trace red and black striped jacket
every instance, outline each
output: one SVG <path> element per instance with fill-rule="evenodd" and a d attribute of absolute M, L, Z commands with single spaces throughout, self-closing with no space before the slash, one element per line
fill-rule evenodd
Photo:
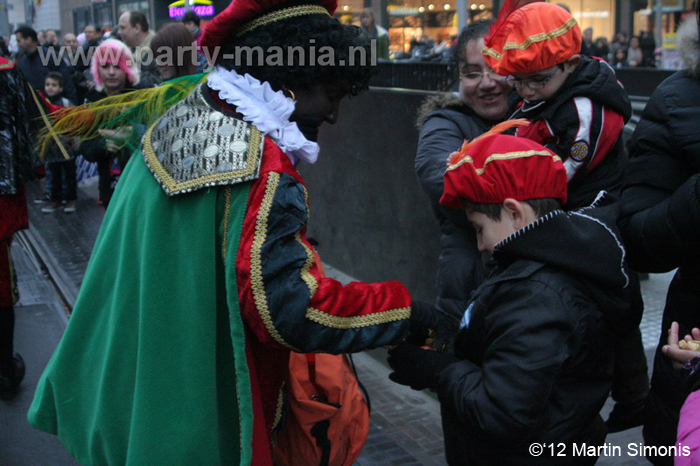
<path fill-rule="evenodd" d="M 626 91 L 616 77 L 614 71 L 605 61 L 593 57 L 581 56 L 581 62 L 553 98 L 536 102 L 521 101 L 512 118 L 526 118 L 534 123 L 529 126 L 518 128 L 516 135 L 541 143 L 561 157 L 566 168 L 569 182 L 569 195 L 567 209 L 582 207 L 591 203 L 601 189 L 619 196 L 622 187 L 623 173 L 627 163 L 627 157 L 621 136 L 623 127 L 631 116 L 631 105 Z"/>

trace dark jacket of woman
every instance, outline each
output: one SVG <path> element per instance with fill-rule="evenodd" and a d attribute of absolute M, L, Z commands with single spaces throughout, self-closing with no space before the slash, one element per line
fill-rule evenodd
<path fill-rule="evenodd" d="M 670 361 L 662 355 L 661 348 L 666 342 L 666 331 L 674 320 L 680 323 L 680 335 L 689 334 L 691 329 L 700 326 L 700 134 L 700 68 L 697 27 L 694 20 L 680 28 L 678 34 L 681 55 L 689 68 L 676 73 L 664 81 L 651 96 L 630 143 L 630 163 L 622 199 L 622 231 L 631 267 L 642 272 L 667 272 L 678 268 L 669 289 L 663 319 L 661 336 L 656 354 L 650 392 L 647 402 L 647 415 L 650 420 L 644 428 L 645 444 L 663 446 L 674 445 L 679 412 L 686 395 L 680 373 L 673 370 Z M 672 464 L 673 458 L 668 456 L 665 463 Z"/>
<path fill-rule="evenodd" d="M 494 123 L 482 119 L 453 94 L 444 94 L 430 98 L 424 103 L 418 118 L 420 133 L 415 164 L 416 173 L 422 188 L 427 195 L 441 231 L 441 249 L 436 280 L 437 297 L 436 306 L 457 321 L 463 314 L 470 294 L 483 280 L 485 276 L 481 256 L 476 245 L 476 236 L 463 211 L 440 205 L 439 201 L 444 189 L 443 178 L 448 156 L 461 147 L 465 139 L 470 140 L 490 129 Z"/>

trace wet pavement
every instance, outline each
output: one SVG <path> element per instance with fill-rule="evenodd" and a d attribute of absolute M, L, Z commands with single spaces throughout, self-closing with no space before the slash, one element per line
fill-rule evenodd
<path fill-rule="evenodd" d="M 75 299 L 103 216 L 102 208 L 96 204 L 96 186 L 80 188 L 76 214 L 55 213 L 42 215 L 39 206 L 32 204 L 31 199 L 41 196 L 41 186 L 37 184 L 28 186 L 31 230 L 23 232 L 13 246 L 21 298 L 16 310 L 16 348 L 24 357 L 27 364 L 27 375 L 18 397 L 11 401 L 0 401 L 0 466 L 60 466 L 77 464 L 54 437 L 32 429 L 26 421 L 26 415 L 38 379 L 65 328 L 68 310 Z M 355 464 L 360 466 L 411 465 L 445 465 L 438 403 L 433 393 L 417 392 L 389 381 L 384 349 L 353 355 L 360 379 L 369 391 L 372 406 L 370 434 L 362 454 Z M 646 310 L 641 326 L 649 363 L 660 331 L 660 319 L 671 274 L 653 275 L 642 283 Z M 622 447 L 623 456 L 600 458 L 599 465 L 632 465 L 649 463 L 643 458 L 626 456 L 628 443 L 642 443 L 641 427 L 609 436 L 606 441 L 612 445 Z M 327 273 L 343 282 L 352 279 L 326 264 Z M 612 405 L 609 399 L 602 414 L 605 419 Z"/>

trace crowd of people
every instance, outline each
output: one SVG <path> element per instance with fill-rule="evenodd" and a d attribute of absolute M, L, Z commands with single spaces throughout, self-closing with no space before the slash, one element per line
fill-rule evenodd
<path fill-rule="evenodd" d="M 180 23 L 168 24 L 156 34 L 150 27 L 145 15 L 138 11 L 129 11 L 120 16 L 118 28 L 113 31 L 106 31 L 94 24 L 88 24 L 79 36 L 67 32 L 60 42 L 54 30 L 38 32 L 28 26 L 21 26 L 15 32 L 18 50 L 14 55 L 7 51 L 2 55 L 14 62 L 36 91 L 40 92 L 57 109 L 99 101 L 105 97 L 156 86 L 173 78 L 196 74 L 204 70 L 206 61 L 197 46 L 201 33 L 199 29 L 200 19 L 194 11 L 187 12 Z M 100 203 L 106 208 L 122 171 L 130 155 L 129 150 L 123 147 L 125 140 L 133 136 L 125 131 L 101 130 L 101 136 L 74 148 L 80 162 L 96 163 L 99 180 Z M 44 213 L 64 212 L 71 213 L 76 212 L 77 186 L 75 157 L 68 160 L 46 164 L 45 196 L 34 200 Z M 61 53 L 52 56 L 50 49 Z M 182 49 L 185 53 L 169 53 Z M 59 60 L 43 59 L 55 56 Z"/>
<path fill-rule="evenodd" d="M 583 55 L 599 57 L 604 59 L 616 68 L 657 67 L 656 45 L 653 37 L 648 31 L 642 31 L 628 39 L 627 32 L 617 32 L 612 43 L 606 37 L 601 36 L 594 39 L 592 28 L 583 29 L 583 39 L 580 53 Z M 458 36 L 439 36 L 435 39 L 427 36 L 423 36 L 411 39 L 409 51 L 396 53 L 394 59 L 417 59 L 423 61 L 450 62 L 458 42 Z"/>
<path fill-rule="evenodd" d="M 337 122 L 341 100 L 369 88 L 370 66 L 347 59 L 352 52 L 386 36 L 367 11 L 360 27 L 343 25 L 333 18 L 336 2 L 233 2 L 200 32 L 194 17 L 154 33 L 139 11 L 122 14 L 117 38 L 100 39 L 97 27 L 83 47 L 119 53 L 95 53 L 84 71 L 86 105 L 68 108 L 82 88 L 66 62 L 49 69 L 36 61 L 40 40 L 30 27 L 16 30 L 23 53 L 15 64 L 0 60 L 0 76 L 7 81 L 1 110 L 0 181 L 0 396 L 15 396 L 25 367 L 12 345 L 15 293 L 8 248 L 14 232 L 27 226 L 22 184 L 32 179 L 28 123 L 17 110 L 33 104 L 27 93 L 42 91 L 55 111 L 46 141 L 60 141 L 99 166 L 100 199 L 107 212 L 69 325 L 39 382 L 28 417 L 33 427 L 56 435 L 80 464 L 273 464 L 276 434 L 283 429 L 290 353 L 349 353 L 389 345 L 390 379 L 399 384 L 436 391 L 441 405 L 446 461 L 452 465 L 594 464 L 608 434 L 643 425 L 647 456 L 655 465 L 692 464 L 700 459 L 699 376 L 700 304 L 697 234 L 700 224 L 697 118 L 700 92 L 700 12 L 686 21 L 678 33 L 687 67 L 661 84 L 650 99 L 627 150 L 620 135 L 631 116 L 630 100 L 604 55 L 625 53 L 626 62 L 645 63 L 642 41 L 619 39 L 606 54 L 592 43 L 593 31 L 582 31 L 567 9 L 542 2 L 505 6 L 495 20 L 471 22 L 450 47 L 459 75 L 459 91 L 428 98 L 419 112 L 419 138 L 414 168 L 441 230 L 436 303 L 417 302 L 399 281 L 346 284 L 327 278 L 307 236 L 309 194 L 297 166 L 317 162 L 319 127 Z M 636 272 L 657 272 L 678 269 L 670 288 L 650 383 L 639 327 L 644 307 Z M 331 67 L 289 61 L 285 66 L 232 60 L 236 48 L 258 46 L 332 49 L 337 60 Z M 68 161 L 51 161 L 50 208 L 73 203 Z M 188 66 L 149 62 L 142 47 L 152 47 L 155 57 L 196 38 Z M 222 50 L 208 74 L 196 75 L 200 54 L 218 47 Z M 616 405 L 606 421 L 599 414 L 609 394 Z M 573 453 L 579 445 L 594 447 L 581 457 Z M 558 447 L 532 454 L 532 444 Z"/>

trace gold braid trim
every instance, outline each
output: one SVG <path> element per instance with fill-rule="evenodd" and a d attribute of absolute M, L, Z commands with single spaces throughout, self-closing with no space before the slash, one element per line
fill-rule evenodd
<path fill-rule="evenodd" d="M 145 134 L 142 147 L 144 160 L 168 195 L 177 194 L 216 184 L 222 184 L 226 182 L 234 182 L 245 176 L 249 176 L 255 173 L 260 158 L 259 153 L 260 147 L 263 142 L 263 134 L 254 126 L 250 126 L 251 132 L 245 169 L 239 170 L 232 170 L 227 172 L 206 174 L 193 179 L 178 181 L 164 168 L 153 149 L 151 137 L 154 130 L 161 120 L 159 119 L 149 128 Z"/>
<path fill-rule="evenodd" d="M 286 382 L 283 382 L 278 395 L 277 404 L 274 417 L 271 431 L 274 431 L 277 427 L 282 417 L 284 405 L 284 400 L 285 388 Z"/>
<path fill-rule="evenodd" d="M 383 324 L 396 321 L 408 319 L 411 313 L 411 307 L 399 308 L 366 315 L 349 317 L 333 316 L 314 308 L 307 309 L 306 317 L 311 320 L 325 326 L 338 329 L 354 329 Z"/>
<path fill-rule="evenodd" d="M 236 36 L 241 36 L 250 31 L 258 27 L 284 19 L 301 16 L 319 14 L 330 16 L 329 12 L 324 7 L 317 5 L 301 5 L 275 11 L 261 16 L 241 26 L 236 32 Z"/>
<path fill-rule="evenodd" d="M 0 64 L 0 70 L 9 69 L 13 68 L 14 66 L 14 64 L 12 60 L 9 60 L 8 62 L 4 64 Z"/>
<path fill-rule="evenodd" d="M 549 151 L 540 151 L 530 150 L 528 151 L 523 151 L 500 154 L 493 154 L 486 159 L 482 168 L 475 168 L 477 175 L 483 175 L 486 167 L 490 163 L 494 161 L 539 156 L 552 157 L 553 162 L 561 161 L 560 157 L 556 155 L 552 155 Z M 455 169 L 465 163 L 474 164 L 473 160 L 470 156 L 465 157 L 456 164 L 448 166 L 447 171 Z"/>
<path fill-rule="evenodd" d="M 280 344 L 296 351 L 292 346 L 285 342 L 275 327 L 271 317 L 266 297 L 262 271 L 261 250 L 266 238 L 267 222 L 271 207 L 273 198 L 280 180 L 280 174 L 275 172 L 269 172 L 265 193 L 258 212 L 255 227 L 255 231 L 251 251 L 251 285 L 255 303 L 262 320 L 269 334 Z"/>
<path fill-rule="evenodd" d="M 571 18 L 560 27 L 551 31 L 537 34 L 530 36 L 522 43 L 514 42 L 507 42 L 503 47 L 502 52 L 513 49 L 524 50 L 534 43 L 546 40 L 551 40 L 564 34 L 570 30 L 576 23 L 575 18 Z M 499 61 L 502 58 L 503 54 L 498 52 L 492 48 L 486 47 L 482 47 L 482 54 L 492 57 Z"/>

